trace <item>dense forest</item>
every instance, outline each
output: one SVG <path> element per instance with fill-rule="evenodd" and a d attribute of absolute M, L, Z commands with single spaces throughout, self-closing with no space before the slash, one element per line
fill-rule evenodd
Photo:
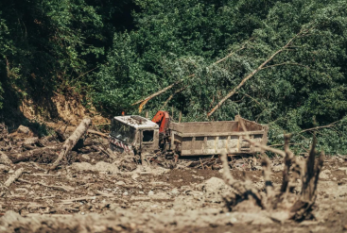
<path fill-rule="evenodd" d="M 306 150 L 311 141 L 312 134 L 317 133 L 319 144 L 328 154 L 347 153 L 347 1 L 343 0 L 176 0 L 10 0 L 1 0 L 0 5 L 0 97 L 1 118 L 6 117 L 24 98 L 29 98 L 39 105 L 49 100 L 54 93 L 60 93 L 78 98 L 87 107 L 93 105 L 105 116 L 118 115 L 123 111 L 129 114 L 143 114 L 147 110 L 150 116 L 162 108 L 174 113 L 173 118 L 177 120 L 179 111 L 183 116 L 182 121 L 232 120 L 237 113 L 245 118 L 270 125 L 270 145 L 281 146 L 284 133 L 293 133 L 293 145 L 296 150 Z"/>

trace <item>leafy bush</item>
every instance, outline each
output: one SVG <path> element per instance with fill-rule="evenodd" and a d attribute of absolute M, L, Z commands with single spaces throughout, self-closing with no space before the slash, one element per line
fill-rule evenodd
<path fill-rule="evenodd" d="M 223 1 L 177 1 L 140 1 L 141 12 L 136 14 L 137 30 L 125 33 L 116 33 L 112 52 L 108 54 L 108 63 L 98 74 L 95 84 L 98 88 L 94 94 L 96 102 L 109 111 L 113 109 L 116 114 L 125 109 L 129 113 L 137 113 L 137 109 L 130 107 L 132 103 L 145 97 L 174 83 L 179 83 L 168 91 L 148 102 L 145 107 L 152 115 L 161 108 L 168 110 L 175 108 L 174 112 L 183 111 L 184 121 L 211 120 L 231 120 L 237 113 L 248 119 L 270 124 L 270 143 L 275 144 L 282 142 L 283 133 L 290 133 L 298 134 L 293 139 L 298 149 L 309 144 L 311 130 L 300 133 L 303 129 L 325 125 L 344 118 L 346 110 L 346 59 L 347 3 L 343 1 Z M 345 133 L 336 126 L 319 131 L 321 146 L 332 153 L 347 152 L 341 141 L 347 139 Z M 206 117 L 208 112 L 248 74 L 292 40 L 289 46 L 279 53 L 248 81 L 209 118 Z M 236 53 L 219 63 L 214 63 L 232 52 Z M 346 120 L 342 120 L 338 125 L 344 125 Z"/>

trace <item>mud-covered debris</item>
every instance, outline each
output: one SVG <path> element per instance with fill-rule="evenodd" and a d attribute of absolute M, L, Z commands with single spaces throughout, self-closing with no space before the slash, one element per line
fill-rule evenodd
<path fill-rule="evenodd" d="M 319 179 L 324 180 L 328 180 L 329 179 L 331 175 L 331 171 L 329 170 L 323 170 L 319 175 Z"/>
<path fill-rule="evenodd" d="M 341 167 L 339 168 L 338 169 L 338 170 L 343 171 L 344 171 L 347 176 L 347 167 Z"/>
<path fill-rule="evenodd" d="M 94 165 L 91 164 L 87 162 L 75 163 L 74 162 L 71 166 L 72 169 L 79 171 L 92 171 L 102 173 L 111 174 L 115 174 L 119 172 L 119 170 L 117 166 L 113 164 L 108 163 L 101 161 L 99 162 L 98 162 Z"/>
<path fill-rule="evenodd" d="M 64 158 L 66 158 L 67 154 L 71 151 L 83 135 L 85 134 L 92 122 L 90 118 L 84 118 L 75 130 L 70 136 L 64 143 L 62 147 L 62 149 L 58 157 L 51 167 L 52 170 L 56 168 L 60 163 L 60 161 Z"/>
<path fill-rule="evenodd" d="M 232 191 L 232 189 L 223 181 L 225 180 L 215 177 L 213 177 L 208 180 L 200 184 L 196 185 L 196 189 L 203 192 L 204 195 L 209 201 L 214 202 L 221 202 L 222 200 L 223 195 L 225 195 L 227 193 Z"/>
<path fill-rule="evenodd" d="M 263 168 L 260 166 L 254 166 L 250 168 L 252 169 L 250 170 L 257 171 L 261 171 Z"/>
<path fill-rule="evenodd" d="M 29 143 L 34 149 L 22 147 L 25 141 L 33 140 L 34 136 L 22 135 L 8 138 L 0 123 L 0 149 L 9 148 L 3 153 L 10 159 L 16 159 L 14 163 L 8 165 L 0 164 L 0 184 L 2 201 L 0 201 L 0 232 L 157 232 L 247 232 L 258 231 L 274 233 L 280 230 L 286 232 L 292 231 L 307 232 L 317 223 L 334 231 L 341 231 L 346 210 L 347 186 L 346 162 L 342 159 L 328 158 L 324 169 L 331 171 L 327 180 L 320 180 L 316 193 L 309 193 L 306 200 L 300 195 L 308 190 L 303 184 L 302 180 L 306 180 L 308 184 L 316 181 L 313 176 L 298 175 L 307 168 L 312 169 L 312 161 L 300 160 L 293 156 L 290 164 L 296 165 L 287 170 L 285 158 L 273 158 L 269 161 L 257 160 L 251 157 L 233 157 L 226 161 L 227 168 L 215 171 L 223 166 L 219 158 L 203 158 L 198 160 L 182 159 L 174 166 L 166 166 L 175 169 L 166 169 L 160 166 L 165 160 L 155 159 L 148 165 L 141 165 L 135 156 L 114 153 L 108 150 L 106 140 L 102 139 L 96 134 L 83 134 L 80 147 L 68 153 L 65 159 L 61 161 L 61 170 L 50 170 L 50 164 L 61 150 L 63 143 L 51 136 L 45 138 L 44 148 L 38 148 L 38 143 Z M 234 180 L 231 186 L 221 179 L 221 173 L 229 172 L 231 166 Z M 4 184 L 9 178 L 14 176 L 20 168 L 25 171 L 6 188 Z M 302 224 L 287 220 L 292 218 L 301 220 L 311 219 L 310 224 Z M 300 201 L 293 212 L 288 211 L 299 198 Z M 312 174 L 319 174 L 314 170 L 322 164 L 315 164 Z M 283 183 L 287 184 L 285 192 L 281 194 Z M 341 222 L 341 224 L 326 224 L 330 222 Z M 311 194 L 317 198 L 309 200 Z M 70 132 L 74 130 L 72 126 Z"/>
<path fill-rule="evenodd" d="M 0 151 L 0 164 L 9 165 L 13 164 L 12 163 L 12 162 L 4 152 Z"/>
<path fill-rule="evenodd" d="M 5 187 L 8 187 L 21 176 L 24 171 L 24 168 L 20 168 L 17 170 L 11 175 L 10 176 L 6 181 L 4 184 Z"/>
<path fill-rule="evenodd" d="M 10 171 L 11 168 L 10 167 L 3 164 L 0 164 L 0 172 L 3 173 L 8 173 L 6 172 Z"/>
<path fill-rule="evenodd" d="M 284 170 L 284 164 L 276 164 L 272 166 L 272 171 L 275 172 L 280 172 Z"/>
<path fill-rule="evenodd" d="M 174 196 L 178 196 L 180 192 L 179 192 L 177 188 L 175 188 L 171 190 L 171 195 Z"/>
<path fill-rule="evenodd" d="M 87 154 L 82 154 L 81 157 L 82 158 L 87 161 L 90 161 L 90 156 Z"/>

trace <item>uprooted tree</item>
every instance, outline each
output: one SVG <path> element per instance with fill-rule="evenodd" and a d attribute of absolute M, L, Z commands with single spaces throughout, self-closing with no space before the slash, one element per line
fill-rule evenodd
<path fill-rule="evenodd" d="M 279 221 L 283 221 L 289 219 L 300 221 L 313 218 L 312 212 L 312 208 L 315 203 L 317 186 L 320 172 L 323 165 L 324 157 L 324 152 L 321 152 L 318 159 L 316 159 L 316 138 L 314 138 L 308 157 L 305 161 L 296 156 L 289 148 L 290 135 L 285 135 L 285 150 L 279 153 L 284 156 L 284 163 L 283 178 L 281 186 L 279 190 L 275 190 L 271 178 L 271 164 L 269 159 L 264 153 L 262 162 L 265 186 L 263 190 L 257 189 L 251 182 L 236 180 L 230 172 L 226 154 L 222 155 L 223 167 L 223 173 L 225 181 L 232 188 L 232 192 L 228 193 L 224 198 L 226 205 L 229 210 L 233 210 L 237 205 L 247 200 L 252 202 L 255 207 L 263 209 L 268 213 L 270 217 Z M 260 146 L 262 145 L 249 139 L 244 139 L 255 146 Z"/>

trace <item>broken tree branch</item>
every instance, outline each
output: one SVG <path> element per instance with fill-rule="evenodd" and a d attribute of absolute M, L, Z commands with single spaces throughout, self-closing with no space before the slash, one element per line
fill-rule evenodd
<path fill-rule="evenodd" d="M 303 130 L 298 133 L 299 134 L 309 131 L 314 131 L 326 128 L 334 127 L 333 126 L 338 123 L 343 119 L 340 119 L 340 120 L 333 122 L 327 125 L 322 126 L 318 126 L 311 128 Z"/>
<path fill-rule="evenodd" d="M 178 81 L 159 91 L 147 97 L 132 104 L 132 105 L 141 104 L 139 107 L 139 111 L 141 112 L 144 106 L 148 101 L 157 96 L 163 93 L 184 81 L 183 79 L 182 79 Z M 221 59 L 215 62 L 211 65 L 210 66 L 216 65 L 224 61 L 228 58 L 235 54 L 235 53 L 244 49 L 246 44 L 247 43 L 243 44 L 241 48 L 234 52 L 229 53 L 228 55 Z M 193 77 L 196 75 L 194 74 L 190 75 L 189 74 L 188 78 Z"/>
<path fill-rule="evenodd" d="M 297 34 L 287 42 L 288 43 L 274 53 L 266 60 L 256 69 L 254 70 L 244 78 L 242 80 L 238 85 L 221 100 L 220 101 L 207 115 L 209 117 L 228 99 L 236 93 L 236 91 L 240 89 L 245 83 L 246 82 L 261 70 L 262 70 L 264 66 L 272 60 L 273 60 L 274 57 L 285 50 L 286 48 L 290 46 L 294 39 L 295 39 L 299 36 L 301 32 Z"/>
<path fill-rule="evenodd" d="M 236 53 L 244 49 L 245 49 L 246 43 L 242 45 L 242 47 L 237 50 L 230 53 L 228 55 L 221 59 L 213 63 L 212 65 L 216 65 L 224 61 L 235 54 Z"/>
<path fill-rule="evenodd" d="M 289 62 L 283 62 L 285 63 L 281 63 L 268 66 L 262 68 L 261 70 L 263 70 L 269 68 L 280 66 L 285 65 L 291 65 L 304 67 L 308 69 L 310 69 L 310 67 L 303 65 L 299 63 Z"/>
<path fill-rule="evenodd" d="M 59 164 L 60 162 L 68 153 L 76 144 L 81 137 L 85 134 L 92 121 L 91 120 L 90 118 L 87 118 L 83 120 L 72 134 L 65 142 L 61 151 L 57 159 L 53 164 L 51 168 L 51 170 L 55 169 Z"/>
<path fill-rule="evenodd" d="M 181 88 L 177 90 L 171 95 L 170 96 L 165 102 L 161 108 L 162 110 L 174 96 L 176 94 L 186 89 L 186 87 L 182 87 L 184 88 Z"/>
<path fill-rule="evenodd" d="M 135 105 L 143 102 L 145 101 L 149 102 L 148 101 L 151 99 L 163 93 L 172 88 L 176 85 L 177 85 L 182 82 L 184 81 L 182 80 L 180 80 L 178 81 L 173 84 L 172 84 L 165 88 L 145 98 L 132 104 L 133 105 Z M 192 77 L 192 75 L 188 76 L 191 77 Z M 194 77 L 194 74 L 193 75 Z"/>

